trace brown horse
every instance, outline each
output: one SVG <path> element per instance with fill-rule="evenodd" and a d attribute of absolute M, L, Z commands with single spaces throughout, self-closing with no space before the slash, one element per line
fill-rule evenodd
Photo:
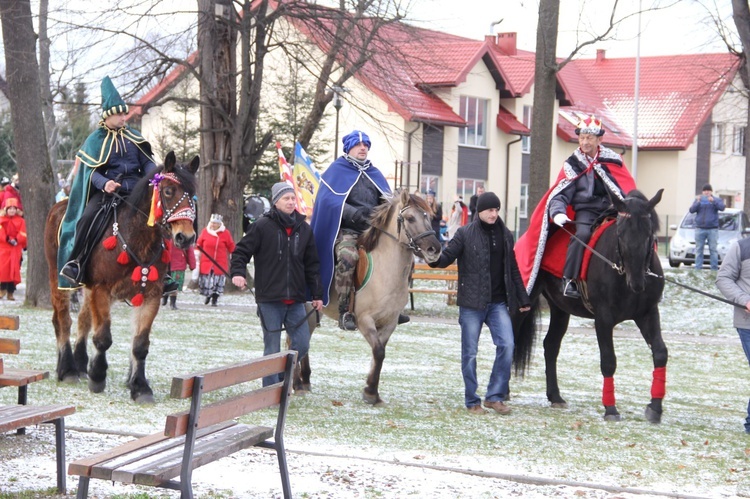
<path fill-rule="evenodd" d="M 78 333 L 74 350 L 70 343 L 71 320 L 69 307 L 71 291 L 58 288 L 57 256 L 59 227 L 67 208 L 67 200 L 54 204 L 48 216 L 45 231 L 45 253 L 48 264 L 53 310 L 53 322 L 57 343 L 57 380 L 67 382 L 78 382 L 79 378 L 88 378 L 89 389 L 96 394 L 102 392 L 106 385 L 107 362 L 106 353 L 112 342 L 110 307 L 115 300 L 128 300 L 134 307 L 134 332 L 127 385 L 133 400 L 139 403 L 153 403 L 153 394 L 145 375 L 145 363 L 150 343 L 149 337 L 153 321 L 158 313 L 168 258 L 164 257 L 164 240 L 169 237 L 178 248 L 188 248 L 196 238 L 193 222 L 196 216 L 193 198 L 195 191 L 195 172 L 200 164 L 197 155 L 188 166 L 177 165 L 174 153 L 166 155 L 164 166 L 149 177 L 141 180 L 127 199 L 120 200 L 108 222 L 113 228 L 113 235 L 104 239 L 103 244 L 96 244 L 84 273 L 84 299 L 78 318 Z M 147 222 L 154 195 L 161 204 L 161 215 L 151 227 Z M 92 339 L 95 352 L 89 363 L 87 349 L 87 336 L 92 328 L 94 332 Z"/>
<path fill-rule="evenodd" d="M 441 253 L 441 245 L 431 225 L 431 210 L 423 199 L 404 190 L 392 198 L 390 202 L 382 204 L 375 209 L 371 219 L 371 227 L 361 237 L 359 242 L 367 257 L 360 259 L 360 268 L 365 262 L 369 263 L 366 279 L 356 291 L 354 307 L 358 328 L 372 349 L 372 362 L 363 393 L 363 401 L 375 405 L 382 404 L 378 389 L 386 345 L 398 322 L 398 317 L 408 302 L 409 280 L 414 254 L 429 262 L 437 261 Z M 301 359 L 299 376 L 295 381 L 295 389 L 310 389 L 310 368 L 309 355 Z M 338 321 L 338 295 L 332 288 L 330 302 L 324 310 L 324 314 Z M 311 319 L 311 330 L 315 327 Z"/>

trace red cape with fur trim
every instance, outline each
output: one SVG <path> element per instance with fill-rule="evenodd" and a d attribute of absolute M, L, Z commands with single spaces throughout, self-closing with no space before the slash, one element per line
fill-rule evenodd
<path fill-rule="evenodd" d="M 539 271 L 542 266 L 542 260 L 548 257 L 545 250 L 551 222 L 548 213 L 548 205 L 551 198 L 584 173 L 573 176 L 566 175 L 565 168 L 562 168 L 554 184 L 543 197 L 533 212 L 528 229 L 518 240 L 515 245 L 515 253 L 519 269 L 528 293 L 530 294 Z M 612 193 L 621 198 L 635 188 L 635 182 L 619 156 L 615 152 L 601 146 L 598 162 L 594 167 L 596 173 L 601 176 L 600 172 L 605 171 L 596 167 L 605 166 L 610 175 L 621 191 Z M 572 209 L 569 205 L 568 210 L 568 216 L 572 221 L 575 217 Z M 609 187 L 605 181 L 605 186 Z"/>

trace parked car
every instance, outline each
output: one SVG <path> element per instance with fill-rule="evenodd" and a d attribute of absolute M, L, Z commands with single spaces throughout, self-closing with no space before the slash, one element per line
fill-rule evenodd
<path fill-rule="evenodd" d="M 691 265 L 695 262 L 695 214 L 688 212 L 683 218 L 679 226 L 671 225 L 669 230 L 676 230 L 669 243 L 669 263 L 671 267 L 678 267 L 682 264 Z M 717 247 L 720 265 L 730 244 L 738 239 L 750 236 L 750 221 L 745 213 L 738 209 L 728 208 L 719 213 L 719 231 Z M 709 252 L 708 243 L 704 247 L 704 265 L 708 265 Z"/>

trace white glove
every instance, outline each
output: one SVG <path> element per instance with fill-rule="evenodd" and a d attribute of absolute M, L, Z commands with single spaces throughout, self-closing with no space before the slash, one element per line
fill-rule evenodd
<path fill-rule="evenodd" d="M 563 213 L 559 213 L 553 217 L 553 222 L 557 225 L 561 227 L 563 227 L 565 223 L 570 222 L 570 220 L 567 216 L 567 215 Z"/>

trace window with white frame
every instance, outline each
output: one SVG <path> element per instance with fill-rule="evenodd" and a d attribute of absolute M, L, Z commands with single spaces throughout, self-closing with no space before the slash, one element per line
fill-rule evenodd
<path fill-rule="evenodd" d="M 746 127 L 741 127 L 735 126 L 734 129 L 733 141 L 732 154 L 744 156 L 745 154 L 745 141 Z"/>
<path fill-rule="evenodd" d="M 520 187 L 519 215 L 519 219 L 520 218 L 524 219 L 528 217 L 528 200 L 529 196 L 528 191 L 528 184 L 521 184 Z"/>
<path fill-rule="evenodd" d="M 487 116 L 488 100 L 479 98 L 466 96 L 460 96 L 460 115 L 467 122 L 467 126 L 459 130 L 459 145 L 487 147 Z"/>
<path fill-rule="evenodd" d="M 723 153 L 724 151 L 725 125 L 722 123 L 715 123 L 712 125 L 711 146 L 711 151 L 718 153 Z"/>
<path fill-rule="evenodd" d="M 533 106 L 523 106 L 523 123 L 527 128 L 531 129 L 532 123 L 532 114 Z M 522 149 L 522 153 L 530 154 L 530 136 L 523 136 L 521 144 Z"/>
<path fill-rule="evenodd" d="M 479 187 L 485 187 L 485 180 L 474 179 L 460 178 L 457 181 L 457 190 L 456 194 L 462 197 L 464 201 L 467 205 L 472 195 L 476 194 L 476 189 Z"/>
<path fill-rule="evenodd" d="M 430 191 L 434 192 L 437 196 L 438 190 L 438 177 L 431 175 L 422 175 L 420 181 L 420 193 L 426 194 Z"/>

